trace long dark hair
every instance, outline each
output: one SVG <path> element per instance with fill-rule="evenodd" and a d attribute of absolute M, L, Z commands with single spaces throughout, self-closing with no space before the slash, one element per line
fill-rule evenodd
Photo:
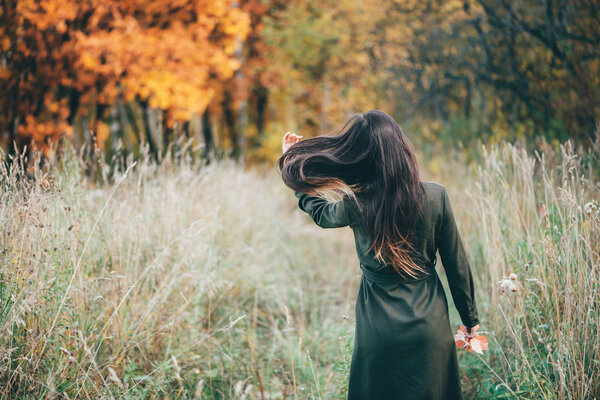
<path fill-rule="evenodd" d="M 334 192 L 353 199 L 364 218 L 365 225 L 372 238 L 371 249 L 380 262 L 391 265 L 399 273 L 415 277 L 424 270 L 416 261 L 418 254 L 413 247 L 416 234 L 416 229 L 423 214 L 425 191 L 420 179 L 417 161 L 412 147 L 407 137 L 394 119 L 382 111 L 371 110 L 363 114 L 356 114 L 350 118 L 336 135 L 324 135 L 302 140 L 291 146 L 278 160 L 278 166 L 285 184 L 293 190 L 313 195 L 321 195 Z"/>

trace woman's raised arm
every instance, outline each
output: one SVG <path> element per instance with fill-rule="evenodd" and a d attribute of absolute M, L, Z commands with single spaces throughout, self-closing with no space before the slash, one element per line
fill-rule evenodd
<path fill-rule="evenodd" d="M 311 217 L 317 225 L 323 228 L 337 228 L 351 225 L 350 224 L 350 220 L 345 202 L 342 200 L 335 202 L 330 202 L 322 198 L 316 196 L 312 196 L 295 190 L 294 193 L 298 199 L 298 207 L 311 216 Z"/>

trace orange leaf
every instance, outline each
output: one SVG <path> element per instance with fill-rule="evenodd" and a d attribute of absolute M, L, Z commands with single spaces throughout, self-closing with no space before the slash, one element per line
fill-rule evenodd
<path fill-rule="evenodd" d="M 457 333 L 454 337 L 455 341 L 457 347 L 461 349 L 465 349 L 469 352 L 474 351 L 482 355 L 484 350 L 488 350 L 488 339 L 484 336 L 476 333 L 472 336 L 469 336 L 465 327 L 461 325 Z"/>

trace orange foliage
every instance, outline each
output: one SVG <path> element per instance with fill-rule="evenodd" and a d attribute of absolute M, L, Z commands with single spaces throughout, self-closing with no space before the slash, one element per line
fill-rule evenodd
<path fill-rule="evenodd" d="M 90 109 L 103 110 L 116 103 L 120 95 L 125 102 L 135 99 L 148 102 L 151 107 L 165 110 L 169 126 L 176 120 L 189 120 L 193 114 L 202 112 L 215 95 L 215 82 L 226 80 L 241 66 L 234 53 L 236 44 L 247 37 L 250 27 L 250 16 L 231 0 L 91 0 L 79 2 L 66 2 L 55 0 L 21 0 L 11 7 L 4 2 L 0 14 L 0 54 L 6 62 L 0 70 L 0 131 L 5 132 L 13 130 L 35 146 L 46 149 L 49 143 L 72 131 L 73 120 L 79 114 L 88 114 Z M 99 144 L 108 136 L 108 126 L 92 121 Z M 104 116 L 96 114 L 95 118 L 100 119 Z"/>

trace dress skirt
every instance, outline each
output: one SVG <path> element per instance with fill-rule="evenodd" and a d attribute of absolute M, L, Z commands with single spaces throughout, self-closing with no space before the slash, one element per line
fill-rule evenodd
<path fill-rule="evenodd" d="M 393 400 L 445 400 L 462 399 L 459 370 L 455 345 L 449 321 L 447 299 L 437 273 L 433 270 L 433 274 L 418 280 L 399 283 L 378 283 L 368 279 L 363 272 L 356 304 L 355 342 L 350 371 L 348 400 Z"/>

